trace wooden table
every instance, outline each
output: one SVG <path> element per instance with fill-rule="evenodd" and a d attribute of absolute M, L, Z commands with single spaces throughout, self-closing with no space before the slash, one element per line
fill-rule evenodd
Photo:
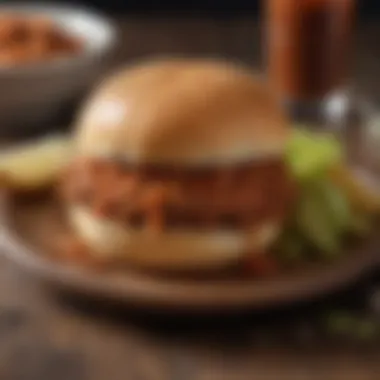
<path fill-rule="evenodd" d="M 353 339 L 332 334 L 325 319 L 332 309 L 348 308 L 360 310 L 376 319 L 376 314 L 368 309 L 366 301 L 376 283 L 380 283 L 376 277 L 365 279 L 352 290 L 332 298 L 286 310 L 276 310 L 262 314 L 255 313 L 231 316 L 211 316 L 201 318 L 142 313 L 132 310 L 118 310 L 106 306 L 98 307 L 82 300 L 70 300 L 54 295 L 8 263 L 2 261 L 0 268 L 0 379 L 9 380 L 122 380 L 224 380 L 255 379 L 276 380 L 281 379 L 298 380 L 375 380 L 380 379 L 380 339 Z M 169 19 L 124 19 L 121 23 L 123 43 L 115 58 L 116 62 L 161 53 L 202 54 L 240 59 L 259 65 L 259 28 L 253 20 Z M 378 46 L 380 26 L 373 23 L 361 28 L 358 35 L 355 76 L 359 89 L 373 98 L 380 94 L 379 85 L 380 50 Z"/>

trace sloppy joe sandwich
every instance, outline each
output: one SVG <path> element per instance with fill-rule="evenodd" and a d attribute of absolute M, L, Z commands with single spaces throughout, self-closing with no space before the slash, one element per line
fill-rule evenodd
<path fill-rule="evenodd" d="M 277 238 L 294 196 L 293 184 L 284 158 L 290 130 L 283 112 L 261 78 L 245 68 L 224 62 L 196 59 L 175 59 L 153 61 L 123 70 L 106 80 L 90 98 L 78 117 L 75 138 L 76 158 L 66 171 L 63 183 L 63 194 L 73 228 L 95 257 L 104 260 L 123 260 L 138 266 L 168 269 L 203 269 L 227 266 L 248 256 L 263 255 Z"/>
<path fill-rule="evenodd" d="M 122 263 L 136 267 L 170 271 L 200 271 L 239 267 L 249 268 L 252 273 L 263 275 L 272 274 L 293 261 L 337 258 L 348 236 L 367 234 L 373 217 L 380 209 L 380 197 L 377 191 L 364 186 L 348 167 L 343 147 L 333 136 L 312 134 L 290 125 L 283 110 L 261 77 L 246 67 L 221 61 L 201 59 L 163 59 L 147 62 L 123 69 L 104 81 L 88 100 L 78 115 L 74 136 L 74 157 L 65 171 L 60 187 L 69 222 L 87 257 L 99 263 Z"/>

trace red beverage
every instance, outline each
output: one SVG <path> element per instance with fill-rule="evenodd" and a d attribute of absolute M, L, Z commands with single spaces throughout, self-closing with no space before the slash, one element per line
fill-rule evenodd
<path fill-rule="evenodd" d="M 350 59 L 349 51 L 354 12 L 354 0 L 266 0 L 268 72 L 269 79 L 275 89 L 281 97 L 287 100 L 304 101 L 310 101 L 319 100 L 342 88 L 347 77 Z"/>

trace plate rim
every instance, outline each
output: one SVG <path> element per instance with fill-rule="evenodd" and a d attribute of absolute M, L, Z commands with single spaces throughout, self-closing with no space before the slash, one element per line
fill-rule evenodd
<path fill-rule="evenodd" d="M 12 196 L 3 192 L 0 196 L 0 254 L 7 259 L 36 277 L 55 286 L 77 293 L 98 298 L 111 299 L 120 303 L 144 307 L 199 311 L 228 310 L 255 308 L 265 308 L 309 299 L 336 291 L 350 284 L 375 268 L 379 262 L 380 236 L 375 236 L 364 244 L 363 249 L 359 248 L 346 259 L 333 264 L 320 265 L 312 270 L 308 269 L 303 273 L 285 273 L 279 277 L 264 280 L 258 279 L 240 281 L 214 280 L 208 282 L 186 281 L 178 279 L 157 277 L 131 269 L 125 271 L 122 275 L 118 273 L 94 273 L 81 268 L 48 259 L 41 249 L 34 247 L 19 235 L 12 224 L 12 209 L 17 205 Z"/>

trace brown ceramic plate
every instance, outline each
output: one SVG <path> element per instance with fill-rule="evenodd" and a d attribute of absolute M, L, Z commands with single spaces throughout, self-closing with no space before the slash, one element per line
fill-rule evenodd
<path fill-rule="evenodd" d="M 57 241 L 66 228 L 59 206 L 51 194 L 47 193 L 43 196 L 27 200 L 16 197 L 2 197 L 1 212 L 3 227 L 1 231 L 0 242 L 2 246 L 1 253 L 24 269 L 56 287 L 83 295 L 113 300 L 121 303 L 152 307 L 199 310 L 238 309 L 249 307 L 264 307 L 280 303 L 295 301 L 332 291 L 344 286 L 372 268 L 376 263 L 377 251 L 380 247 L 380 236 L 374 236 L 355 248 L 350 248 L 339 262 L 327 265 L 318 264 L 303 267 L 299 270 L 283 274 L 271 279 L 261 280 L 233 275 L 216 278 L 201 279 L 160 277 L 127 269 L 120 272 L 111 271 L 99 273 L 80 267 L 61 263 L 52 257 L 57 250 Z"/>

